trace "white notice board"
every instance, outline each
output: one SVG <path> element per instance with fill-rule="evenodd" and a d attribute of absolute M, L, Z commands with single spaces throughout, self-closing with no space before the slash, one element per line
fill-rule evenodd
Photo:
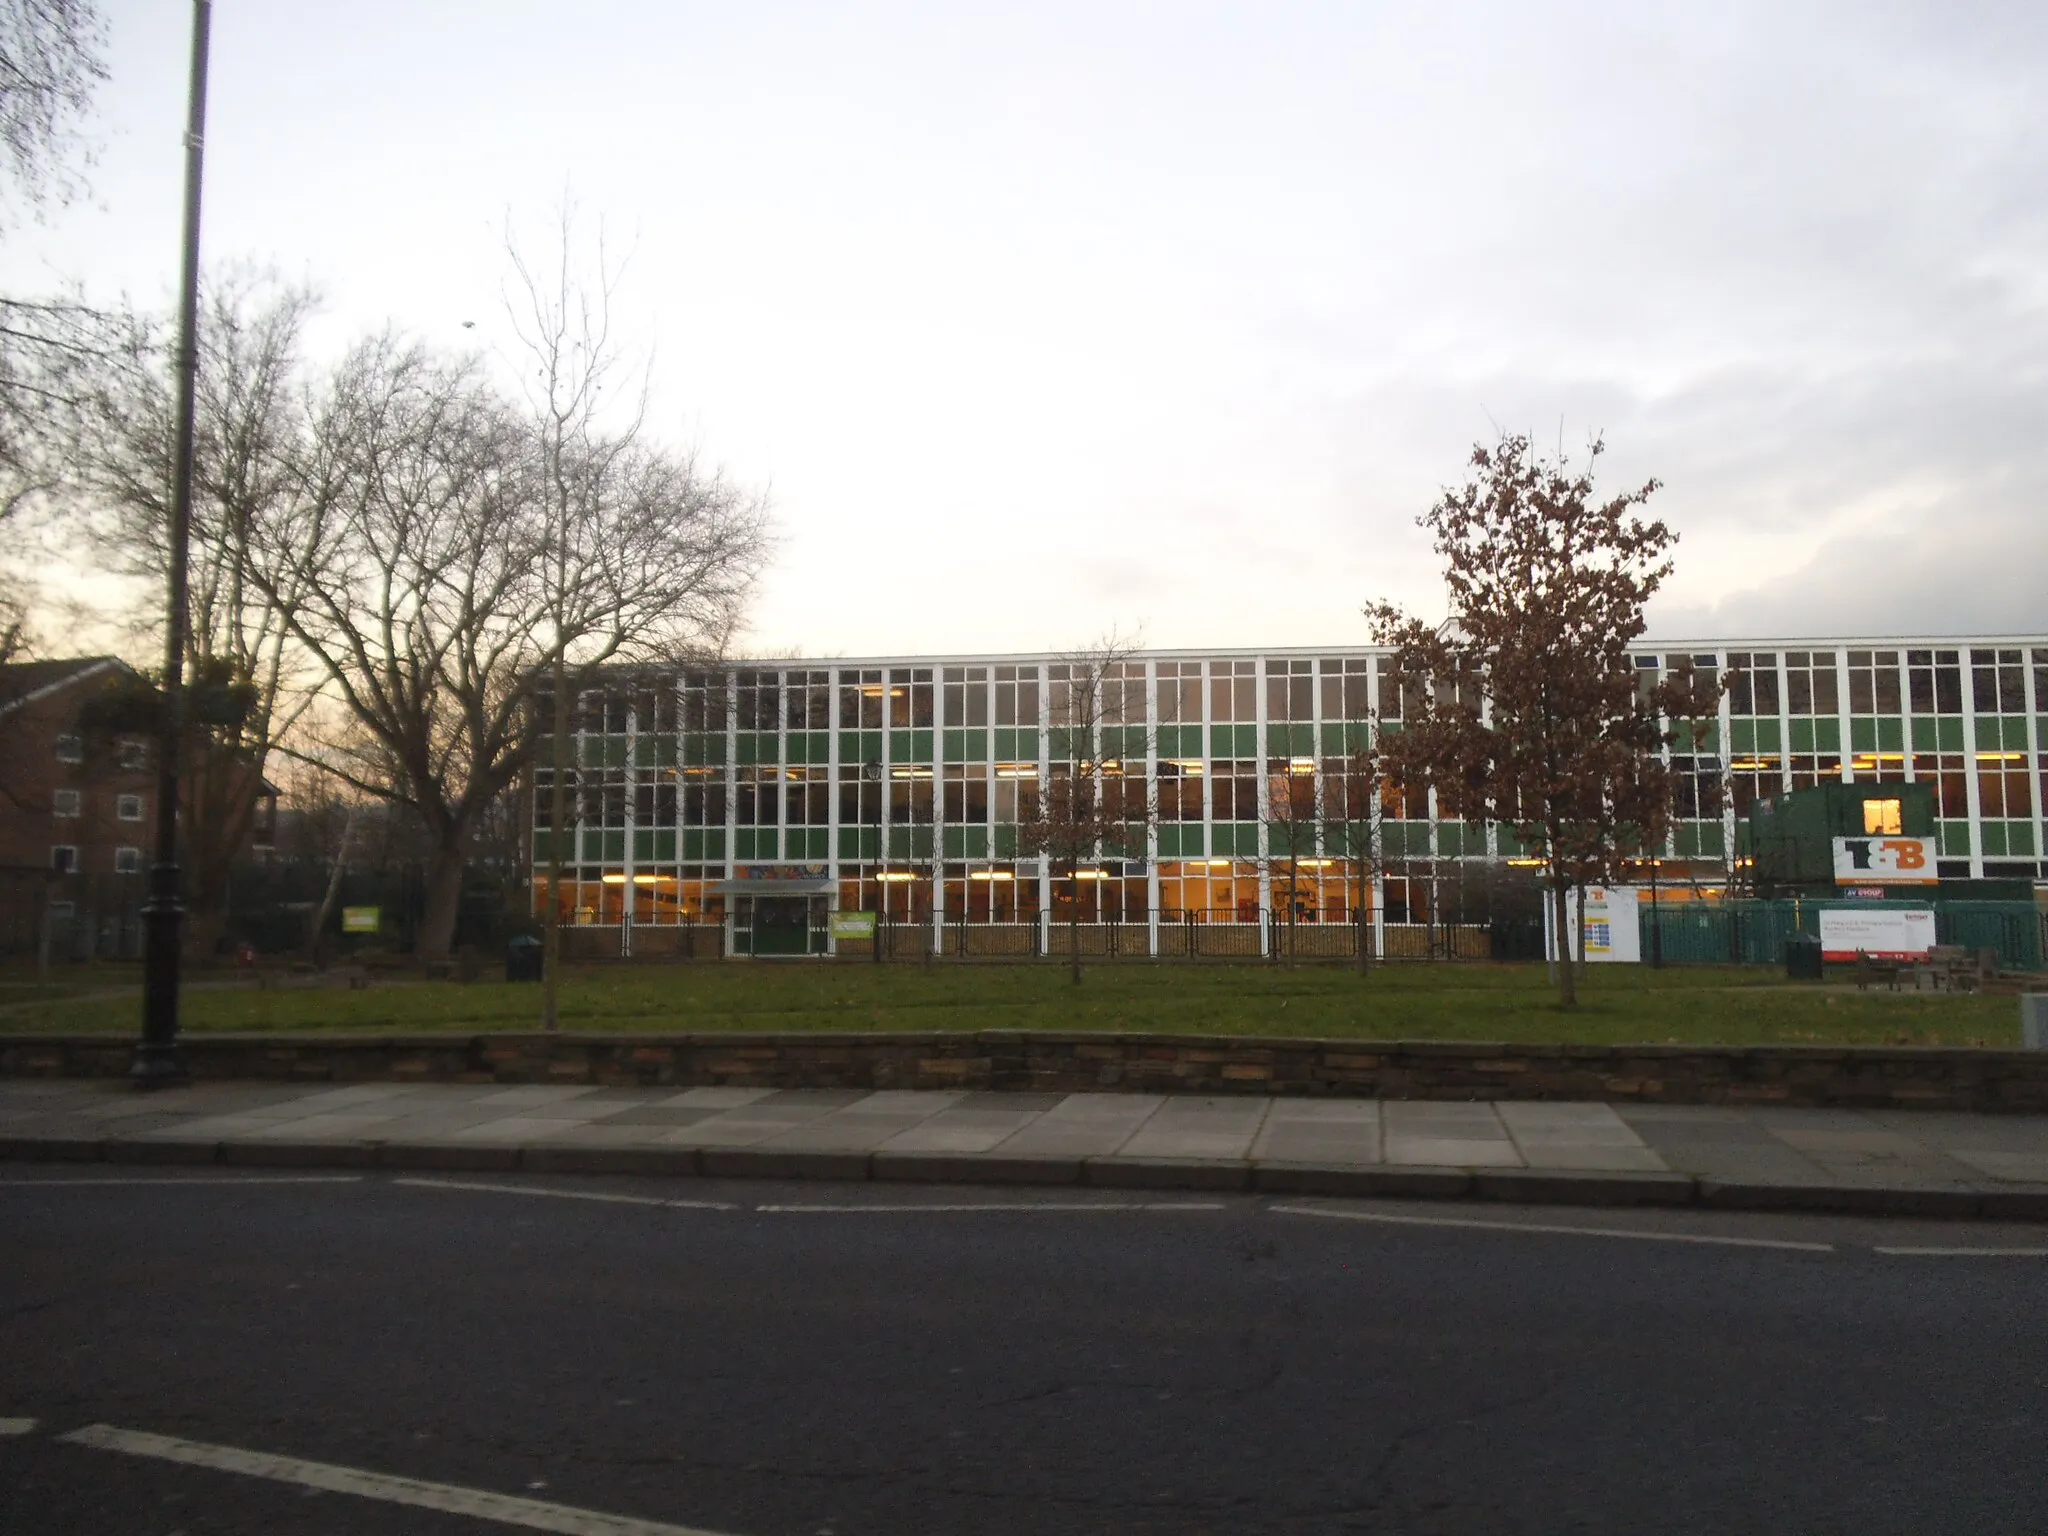
<path fill-rule="evenodd" d="M 1853 960 L 1859 951 L 1876 958 L 1907 960 L 1924 958 L 1935 942 L 1935 921 L 1932 909 L 1877 908 L 1866 910 L 1823 909 L 1818 915 L 1819 933 L 1824 959 L 1835 961 Z"/>

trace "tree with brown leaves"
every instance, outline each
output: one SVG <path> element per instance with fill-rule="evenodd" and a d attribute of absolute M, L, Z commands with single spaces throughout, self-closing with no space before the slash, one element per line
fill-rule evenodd
<path fill-rule="evenodd" d="M 1610 877 L 1628 854 L 1662 844 L 1676 781 L 1660 753 L 1677 735 L 1667 719 L 1697 717 L 1715 684 L 1685 673 L 1642 683 L 1631 650 L 1645 630 L 1644 607 L 1670 571 L 1674 531 L 1637 513 L 1660 486 L 1656 480 L 1602 501 L 1596 498 L 1591 470 L 1605 445 L 1596 437 L 1583 467 L 1537 455 L 1525 435 L 1508 434 L 1471 454 L 1471 477 L 1419 518 L 1444 562 L 1450 617 L 1434 628 L 1383 602 L 1366 609 L 1376 640 L 1395 648 L 1395 664 L 1417 700 L 1402 730 L 1384 737 L 1381 751 L 1397 777 L 1435 786 L 1443 815 L 1502 823 L 1543 864 L 1561 946 L 1570 931 L 1567 894 L 1573 886 Z M 1562 1004 L 1577 1004 L 1577 979 L 1569 960 L 1558 968 Z"/>

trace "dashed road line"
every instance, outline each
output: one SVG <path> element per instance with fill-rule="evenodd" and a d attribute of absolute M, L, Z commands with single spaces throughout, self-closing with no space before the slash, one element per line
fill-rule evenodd
<path fill-rule="evenodd" d="M 2048 1248 L 1989 1247 L 1873 1246 L 1873 1252 L 1891 1256 L 1936 1257 L 2015 1257 L 2048 1258 Z"/>
<path fill-rule="evenodd" d="M 81 1186 L 115 1184 L 155 1190 L 177 1190 L 189 1184 L 361 1184 L 361 1174 L 288 1174 L 282 1178 L 238 1178 L 230 1176 L 200 1176 L 196 1178 L 160 1178 L 135 1180 L 0 1180 L 0 1190 L 75 1190 Z"/>
<path fill-rule="evenodd" d="M 627 1194 L 617 1192 L 558 1189 L 474 1181 L 402 1177 L 391 1180 L 394 1185 L 446 1190 L 496 1193 L 668 1208 L 729 1211 L 739 1208 L 731 1202 L 689 1200 Z"/>
<path fill-rule="evenodd" d="M 1555 1234 L 1825 1253 L 1836 1252 L 1834 1244 L 1591 1226 L 1493 1221 L 1469 1218 L 1427 1217 L 1309 1207 L 1275 1205 L 1268 1208 L 1272 1213 L 1386 1224 L 1474 1229 L 1506 1232 Z"/>
<path fill-rule="evenodd" d="M 294 1457 L 252 1451 L 96 1424 L 59 1436 L 59 1440 L 85 1447 L 239 1474 L 326 1492 L 340 1493 L 388 1503 L 452 1513 L 561 1536 L 718 1536 L 702 1529 L 582 1509 L 483 1490 L 390 1475 Z"/>
<path fill-rule="evenodd" d="M 0 1418 L 0 1437 L 19 1437 L 32 1434 L 38 1426 L 38 1419 L 23 1417 Z"/>

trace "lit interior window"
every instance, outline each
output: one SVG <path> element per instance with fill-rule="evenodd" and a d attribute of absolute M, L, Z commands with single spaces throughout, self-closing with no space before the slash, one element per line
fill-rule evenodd
<path fill-rule="evenodd" d="M 1897 799 L 1871 799 L 1863 801 L 1864 829 L 1866 834 L 1889 835 L 1898 835 L 1902 832 L 1901 815 L 1901 801 Z"/>

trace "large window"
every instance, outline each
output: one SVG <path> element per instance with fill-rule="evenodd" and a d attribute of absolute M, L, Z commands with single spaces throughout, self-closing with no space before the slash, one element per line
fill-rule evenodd
<path fill-rule="evenodd" d="M 1959 714 L 1962 708 L 1961 672 L 1958 652 L 1954 650 L 1917 650 L 1906 653 L 1911 708 L 1914 715 Z"/>
<path fill-rule="evenodd" d="M 678 803 L 677 786 L 674 779 L 665 774 L 659 777 L 641 779 L 635 787 L 635 825 L 641 828 L 672 828 L 677 822 Z"/>
<path fill-rule="evenodd" d="M 2026 710 L 2024 669 L 2021 650 L 2015 649 L 1976 649 L 1971 652 L 1973 698 L 1974 711 L 1979 714 L 2023 714 Z"/>
<path fill-rule="evenodd" d="M 1210 662 L 1210 720 L 1215 723 L 1250 723 L 1256 721 L 1256 662 L 1249 660 L 1232 661 L 1219 660 Z"/>
<path fill-rule="evenodd" d="M 1162 724 L 1198 724 L 1202 722 L 1203 667 L 1201 662 L 1161 662 L 1156 665 L 1156 689 L 1157 719 Z"/>
<path fill-rule="evenodd" d="M 1776 716 L 1779 712 L 1779 694 L 1776 653 L 1731 653 L 1728 662 L 1733 675 L 1728 688 L 1731 714 L 1741 716 Z"/>
<path fill-rule="evenodd" d="M 1786 698 L 1788 714 L 1795 716 L 1830 716 L 1840 714 L 1835 652 L 1794 651 L 1786 654 Z"/>
<path fill-rule="evenodd" d="M 1218 822 L 1259 820 L 1257 760 L 1217 759 L 1211 765 L 1213 819 Z"/>
<path fill-rule="evenodd" d="M 2011 818 L 2018 819 L 2031 817 L 2033 810 L 2026 753 L 2019 751 L 1982 751 L 1977 754 L 1980 814 L 1987 819 Z"/>
<path fill-rule="evenodd" d="M 1758 798 L 1772 798 L 1783 789 L 1784 768 L 1780 755 L 1765 753 L 1737 754 L 1730 765 L 1729 784 L 1733 811 L 1738 821 L 1746 817 L 1751 803 Z"/>
<path fill-rule="evenodd" d="M 1314 760 L 1309 758 L 1275 758 L 1268 761 L 1268 803 L 1270 817 L 1276 822 L 1300 828 L 1312 827 L 1317 817 L 1317 798 Z"/>
<path fill-rule="evenodd" d="M 993 669 L 996 712 L 996 725 L 1003 727 L 1034 727 L 1041 724 L 1038 669 L 1034 666 L 999 665 Z"/>
<path fill-rule="evenodd" d="M 728 694 L 725 675 L 721 673 L 692 673 L 685 676 L 682 691 L 682 730 L 693 733 L 722 733 L 726 730 L 728 712 L 727 707 Z"/>
<path fill-rule="evenodd" d="M 821 670 L 789 672 L 786 680 L 785 691 L 786 724 L 790 730 L 822 731 L 829 728 L 830 674 Z"/>
<path fill-rule="evenodd" d="M 989 684 L 987 667 L 950 667 L 943 671 L 944 725 L 956 728 L 984 728 L 989 722 Z"/>
<path fill-rule="evenodd" d="M 1682 819 L 1709 820 L 1719 818 L 1722 800 L 1721 764 L 1717 755 L 1673 755 L 1671 762 L 1675 780 L 1674 814 Z"/>
<path fill-rule="evenodd" d="M 672 733 L 676 727 L 676 682 L 672 676 L 657 676 L 641 679 L 634 696 L 634 729 L 642 735 Z"/>
<path fill-rule="evenodd" d="M 1422 703 L 1422 680 L 1419 675 L 1400 670 L 1395 657 L 1382 658 L 1380 665 L 1378 688 L 1379 716 L 1386 720 L 1400 720 L 1416 713 Z"/>
<path fill-rule="evenodd" d="M 1141 662 L 1112 663 L 1102 670 L 1102 721 L 1108 725 L 1143 726 L 1147 721 L 1146 698 L 1146 665 Z"/>
<path fill-rule="evenodd" d="M 1851 713 L 1858 716 L 1881 715 L 1901 714 L 1903 698 L 1898 655 L 1892 651 L 1850 651 L 1848 658 Z"/>
<path fill-rule="evenodd" d="M 949 764 L 944 767 L 943 818 L 949 825 L 980 825 L 988 822 L 990 802 L 990 769 L 986 763 Z"/>
<path fill-rule="evenodd" d="M 1371 659 L 1367 657 L 1327 658 L 1321 662 L 1321 715 L 1324 720 L 1357 722 L 1369 719 L 1371 702 Z"/>
<path fill-rule="evenodd" d="M 842 764 L 839 769 L 839 823 L 843 828 L 874 827 L 880 825 L 883 787 L 878 771 L 871 774 L 862 764 Z"/>
<path fill-rule="evenodd" d="M 994 796 L 995 818 L 998 823 L 1033 822 L 1039 816 L 1039 780 L 1037 764 L 1027 762 L 999 762 L 994 765 Z"/>
<path fill-rule="evenodd" d="M 1315 718 L 1313 660 L 1298 658 L 1271 658 L 1265 664 L 1267 683 L 1267 718 L 1269 722 L 1312 722 Z"/>
<path fill-rule="evenodd" d="M 1330 822 L 1367 822 L 1371 816 L 1372 774 L 1360 770 L 1363 765 L 1349 758 L 1325 758 L 1322 763 L 1322 815 Z"/>
<path fill-rule="evenodd" d="M 1917 753 L 1912 756 L 1912 777 L 1916 781 L 1934 785 L 1935 816 L 1945 819 L 1960 819 L 1968 816 L 1968 806 L 1965 757 L 1960 753 Z"/>
<path fill-rule="evenodd" d="M 888 688 L 889 722 L 892 727 L 929 728 L 933 723 L 933 677 L 931 668 L 897 668 L 890 671 Z"/>
<path fill-rule="evenodd" d="M 890 820 L 896 824 L 929 824 L 933 817 L 933 777 L 931 767 L 920 764 L 898 764 L 890 769 Z"/>
<path fill-rule="evenodd" d="M 829 769 L 820 765 L 792 765 L 781 769 L 785 806 L 784 823 L 789 826 L 823 827 L 830 825 L 830 792 Z"/>
<path fill-rule="evenodd" d="M 685 827 L 706 828 L 721 828 L 726 824 L 727 786 L 724 767 L 692 766 L 680 770 L 680 821 Z"/>
<path fill-rule="evenodd" d="M 884 722 L 886 694 L 881 671 L 877 669 L 860 670 L 843 669 L 839 672 L 840 696 L 839 726 L 843 730 L 880 730 Z"/>
<path fill-rule="evenodd" d="M 1157 765 L 1157 811 L 1160 822 L 1200 822 L 1203 818 L 1203 801 L 1204 765 L 1201 759 L 1160 759 Z"/>
<path fill-rule="evenodd" d="M 73 787 L 53 791 L 52 809 L 55 818 L 77 818 L 81 813 L 81 792 Z"/>

